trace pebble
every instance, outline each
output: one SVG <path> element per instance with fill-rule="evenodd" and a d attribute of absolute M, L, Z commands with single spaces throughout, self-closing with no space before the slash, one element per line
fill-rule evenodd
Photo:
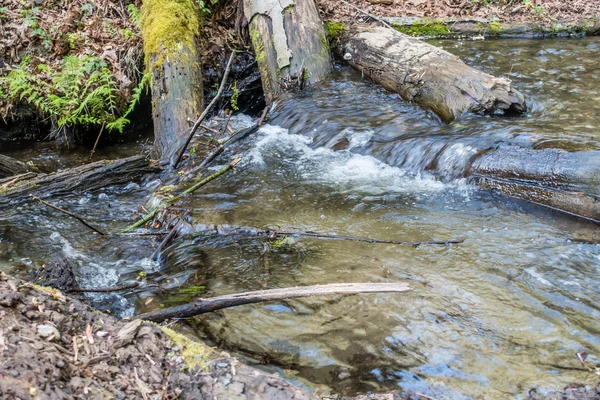
<path fill-rule="evenodd" d="M 60 338 L 60 334 L 58 330 L 54 327 L 49 325 L 39 325 L 37 328 L 38 335 L 45 338 L 49 337 L 53 335 L 55 340 L 59 340 Z"/>

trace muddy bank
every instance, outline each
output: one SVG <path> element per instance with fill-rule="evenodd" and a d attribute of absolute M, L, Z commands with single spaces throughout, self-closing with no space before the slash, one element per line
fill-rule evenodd
<path fill-rule="evenodd" d="M 2 274 L 0 280 L 0 397 L 25 399 L 126 398 L 158 399 L 165 398 L 200 399 L 313 399 L 312 395 L 275 376 L 266 374 L 242 364 L 226 354 L 222 354 L 171 329 L 140 321 L 119 321 L 113 317 L 90 308 L 75 298 L 67 297 L 57 290 L 38 287 Z"/>

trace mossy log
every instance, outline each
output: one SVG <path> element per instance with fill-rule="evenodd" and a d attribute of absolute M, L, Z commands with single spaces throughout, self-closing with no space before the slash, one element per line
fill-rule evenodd
<path fill-rule="evenodd" d="M 478 181 L 482 187 L 499 192 L 505 195 L 525 200 L 584 218 L 600 222 L 600 151 L 568 152 L 555 149 L 538 150 L 509 147 L 486 153 L 475 160 L 470 169 L 469 174 Z"/>
<path fill-rule="evenodd" d="M 32 200 L 28 195 L 32 194 L 43 199 L 77 193 L 81 193 L 98 189 L 109 186 L 128 183 L 147 173 L 160 171 L 159 167 L 153 164 L 143 156 L 135 156 L 112 161 L 100 161 L 74 168 L 49 174 L 41 174 L 29 173 L 2 180 L 0 180 L 0 207 L 12 204 L 20 203 Z"/>
<path fill-rule="evenodd" d="M 32 168 L 28 165 L 22 162 L 10 157 L 0 154 L 0 177 L 7 177 L 15 175 L 22 174 L 32 171 Z"/>
<path fill-rule="evenodd" d="M 154 156 L 172 163 L 185 142 L 190 128 L 187 119 L 196 119 L 203 111 L 203 92 L 200 54 L 197 50 L 199 41 L 199 22 L 197 16 L 198 11 L 193 0 L 143 0 L 141 19 L 147 70 L 152 73 L 152 102 L 155 139 L 154 144 Z"/>
<path fill-rule="evenodd" d="M 331 66 L 330 56 L 324 27 L 319 16 L 314 0 L 244 0 L 244 12 L 249 24 L 250 35 L 260 71 L 266 103 L 270 104 L 281 93 L 320 81 L 329 74 Z"/>
<path fill-rule="evenodd" d="M 433 111 L 444 122 L 449 123 L 466 112 L 489 114 L 498 112 L 511 113 L 522 113 L 526 111 L 526 103 L 523 95 L 513 88 L 509 79 L 494 77 L 469 66 L 455 56 L 441 49 L 386 27 L 356 26 L 349 29 L 342 29 L 340 35 L 331 39 L 337 53 L 352 66 L 389 90 L 399 94 L 405 101 L 413 102 L 426 109 Z"/>

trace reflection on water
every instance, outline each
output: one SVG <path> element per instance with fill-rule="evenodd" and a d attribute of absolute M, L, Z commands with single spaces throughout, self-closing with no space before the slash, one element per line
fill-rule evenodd
<path fill-rule="evenodd" d="M 440 399 L 525 397 L 529 388 L 559 389 L 572 382 L 594 382 L 595 376 L 582 368 L 574 353 L 587 350 L 592 366 L 600 356 L 599 301 L 600 248 L 596 226 L 512 200 L 477 191 L 462 178 L 471 158 L 478 152 L 501 145 L 597 149 L 598 102 L 585 101 L 598 95 L 594 48 L 600 44 L 598 39 L 581 40 L 444 42 L 444 46 L 494 74 L 511 73 L 518 88 L 530 98 L 531 113 L 519 118 L 468 116 L 446 127 L 429 114 L 405 103 L 345 69 L 324 87 L 279 105 L 278 116 L 236 150 L 243 158 L 240 168 L 178 205 L 191 208 L 193 219 L 202 223 L 318 232 L 395 240 L 467 239 L 461 245 L 414 247 L 300 238 L 285 242 L 213 235 L 178 241 L 166 250 L 164 266 L 148 260 L 157 240 L 145 237 L 95 239 L 76 223 L 38 205 L 24 205 L 0 214 L 0 263 L 9 271 L 15 263 L 36 264 L 55 255 L 67 255 L 76 261 L 83 284 L 106 286 L 147 274 L 147 284 L 158 283 L 167 291 L 159 292 L 148 285 L 143 293 L 89 297 L 98 304 L 129 316 L 134 305 L 143 311 L 179 301 L 182 290 L 207 285 L 207 296 L 268 288 L 336 282 L 410 282 L 412 292 L 303 299 L 237 307 L 197 318 L 195 325 L 217 343 L 291 370 L 290 374 L 347 394 L 401 387 Z M 58 205 L 83 215 L 108 231 L 126 225 L 157 181 L 56 201 Z"/>

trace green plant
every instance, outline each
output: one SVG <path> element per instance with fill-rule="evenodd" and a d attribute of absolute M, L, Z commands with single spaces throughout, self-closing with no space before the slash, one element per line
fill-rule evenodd
<path fill-rule="evenodd" d="M 80 58 L 68 56 L 63 59 L 60 69 L 55 70 L 44 64 L 40 64 L 32 71 L 29 65 L 31 58 L 26 58 L 19 67 L 10 72 L 6 78 L 0 78 L 0 87 L 6 87 L 4 97 L 10 101 L 22 101 L 33 105 L 52 120 L 60 131 L 62 127 L 81 125 L 105 125 L 107 129 L 122 132 L 129 121 L 127 117 L 138 103 L 144 88 L 150 82 L 151 74 L 144 75 L 133 92 L 131 99 L 127 105 L 119 96 L 116 81 L 105 62 L 95 57 L 88 56 Z"/>
<path fill-rule="evenodd" d="M 72 32 L 74 33 L 68 33 L 67 36 L 67 41 L 68 39 L 70 49 L 74 49 L 85 42 L 87 40 L 87 36 L 83 34 L 81 34 L 77 32 Z"/>
<path fill-rule="evenodd" d="M 239 110 L 238 103 L 239 94 L 239 90 L 237 86 L 237 81 L 235 81 L 233 88 L 233 92 L 231 98 L 230 103 L 233 110 L 237 111 Z"/>
<path fill-rule="evenodd" d="M 127 28 L 120 28 L 119 31 L 120 34 L 127 40 L 131 39 L 133 37 L 137 35 L 134 32 Z"/>
<path fill-rule="evenodd" d="M 139 26 L 140 18 L 140 12 L 138 8 L 137 8 L 135 4 L 128 4 L 126 8 L 129 15 L 131 19 L 135 24 Z"/>

